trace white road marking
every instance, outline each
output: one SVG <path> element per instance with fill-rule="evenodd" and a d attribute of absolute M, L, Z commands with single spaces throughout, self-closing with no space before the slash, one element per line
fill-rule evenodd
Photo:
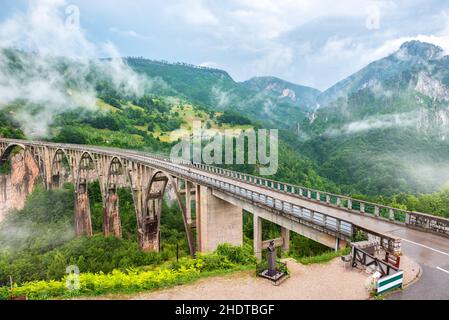
<path fill-rule="evenodd" d="M 437 269 L 444 272 L 449 274 L 449 271 L 444 269 L 440 267 L 437 267 Z"/>
<path fill-rule="evenodd" d="M 449 253 L 444 252 L 434 248 L 418 243 L 410 240 L 404 239 L 401 240 L 404 241 L 414 244 L 415 245 L 416 245 L 426 248 L 433 251 L 444 255 L 449 256 Z"/>

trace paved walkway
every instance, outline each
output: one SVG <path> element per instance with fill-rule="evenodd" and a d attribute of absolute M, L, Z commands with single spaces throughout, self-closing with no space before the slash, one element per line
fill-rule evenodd
<path fill-rule="evenodd" d="M 422 275 L 420 279 L 405 290 L 388 295 L 386 299 L 397 300 L 415 300 L 430 299 L 449 300 L 449 239 L 441 237 L 431 234 L 427 234 L 409 229 L 406 230 L 399 229 L 391 231 L 402 238 L 402 246 L 403 252 L 415 260 L 421 267 L 422 271 Z"/>

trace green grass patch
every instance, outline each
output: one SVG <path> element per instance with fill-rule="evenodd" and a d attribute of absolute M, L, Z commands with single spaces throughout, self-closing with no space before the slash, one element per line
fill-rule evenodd
<path fill-rule="evenodd" d="M 319 255 L 306 257 L 299 257 L 297 258 L 293 256 L 297 262 L 302 263 L 300 264 L 306 265 L 318 263 L 326 263 L 332 260 L 337 257 L 344 255 L 349 254 L 351 248 L 347 247 L 336 251 L 330 251 L 323 253 Z"/>

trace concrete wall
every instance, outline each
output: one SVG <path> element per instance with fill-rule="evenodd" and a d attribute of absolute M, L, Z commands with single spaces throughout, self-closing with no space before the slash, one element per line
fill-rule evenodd
<path fill-rule="evenodd" d="M 202 252 L 209 252 L 215 250 L 218 245 L 224 243 L 228 243 L 232 245 L 239 246 L 243 245 L 243 221 L 242 208 L 214 196 L 211 189 L 203 186 L 197 186 L 197 226 L 198 250 Z"/>

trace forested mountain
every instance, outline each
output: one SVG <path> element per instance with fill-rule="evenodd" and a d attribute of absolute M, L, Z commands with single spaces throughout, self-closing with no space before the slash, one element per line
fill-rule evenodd
<path fill-rule="evenodd" d="M 317 97 L 322 93 L 318 90 L 310 87 L 299 85 L 274 77 L 267 76 L 265 77 L 255 77 L 241 83 L 248 88 L 258 92 L 268 98 L 269 97 L 277 99 L 281 103 L 290 104 L 297 107 L 299 111 L 306 112 L 313 110 L 316 106 Z"/>
<path fill-rule="evenodd" d="M 336 182 L 347 192 L 361 192 L 367 194 L 391 194 L 397 192 L 428 192 L 439 188 L 449 180 L 449 145 L 447 139 L 449 128 L 449 57 L 443 55 L 442 49 L 433 45 L 416 41 L 412 41 L 403 44 L 398 51 L 380 60 L 374 62 L 358 72 L 333 86 L 318 97 L 321 108 L 302 124 L 303 149 L 307 155 L 317 161 L 320 168 L 320 173 Z"/>
<path fill-rule="evenodd" d="M 337 189 L 346 193 L 389 196 L 401 192 L 428 192 L 438 190 L 449 178 L 449 151 L 447 139 L 449 118 L 449 57 L 444 56 L 442 49 L 431 44 L 412 41 L 403 44 L 398 51 L 369 65 L 323 92 L 272 77 L 257 77 L 241 83 L 236 82 L 223 70 L 205 68 L 179 63 L 172 63 L 129 57 L 121 64 L 111 61 L 113 68 L 107 67 L 99 61 L 80 63 L 63 58 L 42 58 L 30 53 L 3 49 L 0 76 L 10 82 L 26 81 L 28 91 L 38 85 L 52 91 L 52 95 L 43 95 L 28 101 L 13 98 L 2 108 L 0 122 L 7 124 L 0 129 L 3 136 L 24 136 L 18 128 L 22 127 L 25 135 L 33 137 L 37 134 L 51 140 L 140 148 L 167 152 L 173 140 L 169 133 L 180 128 L 188 129 L 192 120 L 200 120 L 209 128 L 246 127 L 257 126 L 280 129 L 282 154 L 280 172 L 277 176 L 296 183 L 306 183 L 316 188 Z M 37 121 L 29 121 L 31 115 L 46 124 L 46 129 L 35 128 Z M 124 77 L 118 79 L 109 69 L 119 68 Z M 50 88 L 43 86 L 43 82 L 51 82 Z"/>
<path fill-rule="evenodd" d="M 192 121 L 197 120 L 202 122 L 204 129 L 244 129 L 266 124 L 267 116 L 259 118 L 247 110 L 243 112 L 234 107 L 220 108 L 213 105 L 205 105 L 207 100 L 195 99 L 195 90 L 204 93 L 218 83 L 224 87 L 250 94 L 254 92 L 235 82 L 223 71 L 180 64 L 171 64 L 140 59 L 127 59 L 128 63 L 138 72 L 131 71 L 128 66 L 107 60 L 99 61 L 80 62 L 62 58 L 42 57 L 35 54 L 10 49 L 0 51 L 1 57 L 0 79 L 11 87 L 19 87 L 20 91 L 0 108 L 0 123 L 5 124 L 1 129 L 0 134 L 7 137 L 25 137 L 71 143 L 100 145 L 168 153 L 179 137 L 176 133 L 178 129 L 192 130 Z M 280 141 L 279 169 L 274 178 L 336 192 L 339 188 L 327 179 L 317 175 L 314 163 L 295 152 L 289 143 Z M 258 166 L 242 166 L 233 168 L 251 173 L 258 173 Z M 111 68 L 119 68 L 122 78 L 111 72 Z M 42 93 L 33 91 L 34 87 L 44 88 Z"/>
<path fill-rule="evenodd" d="M 171 63 L 149 60 L 141 58 L 127 58 L 126 61 L 132 69 L 139 73 L 153 78 L 155 82 L 166 84 L 153 91 L 162 94 L 176 95 L 201 106 L 205 106 L 213 110 L 231 110 L 242 114 L 266 126 L 284 129 L 293 129 L 297 122 L 305 118 L 310 110 L 315 106 L 315 99 L 319 92 L 315 89 L 297 85 L 272 77 L 254 78 L 242 83 L 235 82 L 226 71 L 215 69 L 205 68 L 179 63 Z"/>

